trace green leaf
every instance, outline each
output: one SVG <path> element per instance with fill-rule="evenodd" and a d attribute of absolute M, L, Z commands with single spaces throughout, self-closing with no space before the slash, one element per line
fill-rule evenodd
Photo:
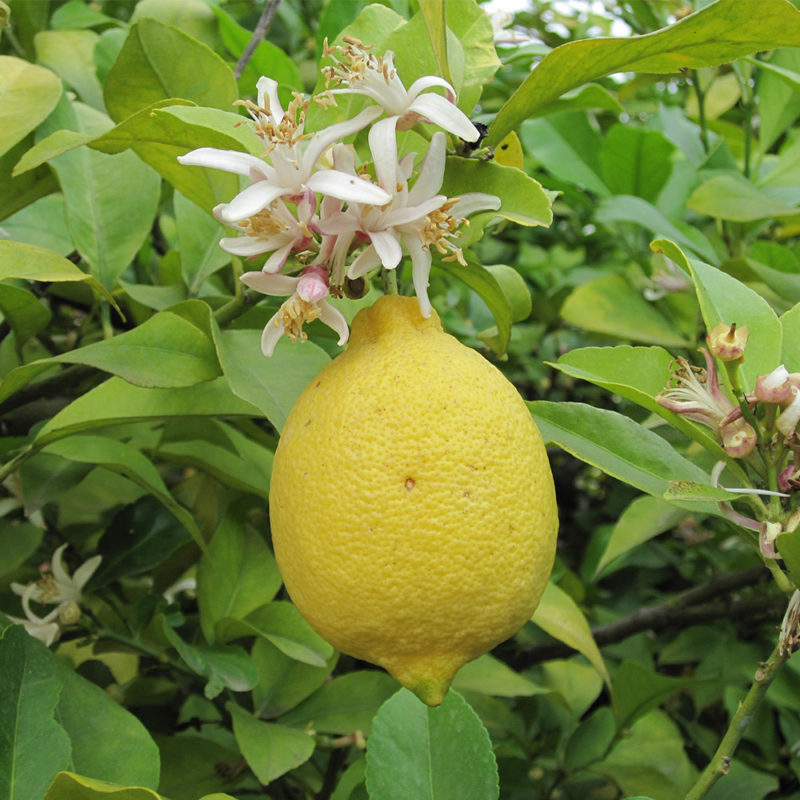
<path fill-rule="evenodd" d="M 269 723 L 259 720 L 234 703 L 229 703 L 225 706 L 232 715 L 234 735 L 244 757 L 262 785 L 267 785 L 280 776 L 306 762 L 311 756 L 315 748 L 315 741 L 310 732 L 302 732 L 294 728 Z"/>
<path fill-rule="evenodd" d="M 228 110 L 238 95 L 233 73 L 220 57 L 206 46 L 176 28 L 162 24 L 154 19 L 144 18 L 132 26 L 127 39 L 106 80 L 104 94 L 107 109 L 113 120 L 119 122 L 158 101 L 168 98 L 182 98 L 198 104 Z"/>
<path fill-rule="evenodd" d="M 51 315 L 49 311 L 32 292 L 12 285 L 0 283 L 0 312 L 15 334 L 17 343 L 22 344 L 45 328 L 51 319 Z"/>
<path fill-rule="evenodd" d="M 191 386 L 217 378 L 221 374 L 213 341 L 196 326 L 177 314 L 164 311 L 156 314 L 132 330 L 59 356 L 55 360 L 89 365 L 118 375 L 127 381 L 141 387 L 181 388 Z"/>
<path fill-rule="evenodd" d="M 431 45 L 438 68 L 437 74 L 441 75 L 446 80 L 452 84 L 447 53 L 447 28 L 445 16 L 445 0 L 424 0 L 420 4 L 420 12 L 425 22 Z"/>
<path fill-rule="evenodd" d="M 207 278 L 231 261 L 231 256 L 218 245 L 223 232 L 220 225 L 215 219 L 186 198 L 180 192 L 176 192 L 173 200 L 176 220 L 179 249 L 181 257 L 182 275 L 190 294 L 196 295 Z"/>
<path fill-rule="evenodd" d="M 672 171 L 672 157 L 676 147 L 658 131 L 636 128 L 623 124 L 615 124 L 606 134 L 600 156 L 604 181 L 613 194 L 638 196 L 653 203 L 669 178 Z"/>
<path fill-rule="evenodd" d="M 770 288 L 778 295 L 793 304 L 800 301 L 800 260 L 791 249 L 776 242 L 761 240 L 754 243 L 750 249 L 746 258 L 747 265 Z"/>
<path fill-rule="evenodd" d="M 522 121 L 550 104 L 568 90 L 604 76 L 623 71 L 653 73 L 657 74 L 721 64 L 760 50 L 771 50 L 777 47 L 795 47 L 800 37 L 800 12 L 787 0 L 762 0 L 757 18 L 741 0 L 718 0 L 699 11 L 662 30 L 640 36 L 580 40 L 557 47 L 543 59 L 501 109 L 490 129 L 486 144 L 494 147 Z"/>
<path fill-rule="evenodd" d="M 3 688 L 0 694 L 0 795 L 9 800 L 26 800 L 42 797 L 56 772 L 67 767 L 71 750 L 69 736 L 53 717 L 64 684 L 54 672 L 49 653 L 42 643 L 32 637 L 18 624 L 6 628 L 0 636 L 0 683 Z"/>
<path fill-rule="evenodd" d="M 160 186 L 158 176 L 131 152 L 110 156 L 82 148 L 59 155 L 50 162 L 58 177 L 64 194 L 68 228 L 78 251 L 90 265 L 92 273 L 107 290 L 113 289 L 117 279 L 128 266 L 148 235 L 159 202 Z M 81 104 L 71 104 L 64 98 L 40 129 L 45 134 L 60 128 L 68 128 L 82 133 L 97 135 L 111 127 L 112 123 L 105 115 Z"/>
<path fill-rule="evenodd" d="M 800 305 L 796 305 L 780 317 L 782 333 L 782 346 L 781 361 L 790 372 L 800 371 Z"/>
<path fill-rule="evenodd" d="M 70 768 L 83 776 L 125 785 L 134 785 L 138 787 L 157 788 L 160 774 L 160 760 L 157 746 L 144 726 L 135 716 L 111 699 L 109 694 L 79 675 L 63 661 L 54 658 L 54 672 L 64 685 L 55 714 L 56 718 L 69 735 L 72 748 Z"/>
<path fill-rule="evenodd" d="M 557 660 L 546 661 L 541 667 L 542 683 L 557 695 L 560 700 L 576 721 L 581 718 L 590 707 L 594 704 L 604 687 L 604 680 L 593 666 L 574 659 L 568 660 Z"/>
<path fill-rule="evenodd" d="M 538 607 L 531 620 L 553 637 L 566 644 L 584 655 L 595 668 L 610 687 L 610 679 L 603 658 L 594 640 L 588 623 L 583 613 L 569 594 L 552 582 L 548 582 Z"/>
<path fill-rule="evenodd" d="M 741 760 L 735 758 L 731 760 L 729 771 L 705 794 L 705 800 L 738 800 L 743 797 L 749 800 L 762 800 L 779 789 L 779 780 L 777 776 L 755 769 Z"/>
<path fill-rule="evenodd" d="M 60 76 L 67 86 L 75 90 L 82 101 L 100 112 L 104 109 L 102 90 L 96 72 L 94 59 L 95 47 L 99 38 L 98 34 L 89 30 L 46 30 L 36 34 L 34 41 L 38 62 Z"/>
<path fill-rule="evenodd" d="M 64 201 L 62 195 L 58 193 L 43 197 L 22 209 L 2 222 L 3 237 L 14 241 L 46 248 L 67 257 L 74 249 L 66 224 Z"/>
<path fill-rule="evenodd" d="M 693 480 L 699 483 L 708 483 L 710 479 L 702 470 L 679 454 L 661 437 L 621 414 L 578 403 L 537 401 L 527 403 L 546 443 L 552 442 L 579 458 L 601 469 L 610 475 L 658 498 L 662 498 L 670 483 L 676 480 Z M 691 510 L 701 513 L 719 514 L 716 505 L 691 503 Z"/>
<path fill-rule="evenodd" d="M 307 700 L 280 718 L 282 724 L 303 728 L 309 726 L 317 732 L 346 735 L 359 730 L 368 736 L 374 718 L 379 708 L 398 688 L 397 682 L 383 671 L 355 671 L 337 677 L 326 683 Z"/>
<path fill-rule="evenodd" d="M 271 601 L 281 586 L 281 579 L 274 557 L 264 539 L 250 526 L 229 513 L 221 522 L 197 568 L 197 596 L 201 624 L 206 640 L 212 645 L 218 640 L 215 631 L 216 624 L 226 618 L 238 620 L 244 619 L 249 613 Z"/>
<path fill-rule="evenodd" d="M 759 75 L 759 108 L 760 126 L 759 135 L 761 150 L 766 153 L 782 133 L 788 129 L 800 114 L 800 94 L 786 81 L 785 76 L 776 70 L 785 70 L 791 73 L 800 73 L 800 53 L 794 45 L 788 48 L 774 50 L 766 60 L 759 65 L 766 63 L 770 66 Z"/>
<path fill-rule="evenodd" d="M 625 509 L 615 525 L 595 570 L 595 577 L 601 573 L 604 568 L 620 556 L 665 531 L 670 529 L 686 516 L 686 512 L 656 497 L 644 496 L 637 498 Z"/>
<path fill-rule="evenodd" d="M 0 280 L 17 279 L 46 282 L 77 282 L 86 281 L 94 289 L 102 294 L 113 303 L 113 297 L 90 275 L 82 271 L 70 261 L 48 249 L 34 245 L 0 239 Z"/>
<path fill-rule="evenodd" d="M 501 355 L 506 352 L 511 332 L 511 303 L 496 278 L 489 270 L 473 260 L 469 259 L 466 266 L 453 262 L 438 261 L 436 266 L 454 277 L 459 279 L 478 294 L 488 307 L 496 323 L 497 329 L 493 336 L 488 340 L 495 352 Z"/>
<path fill-rule="evenodd" d="M 773 217 L 792 216 L 798 214 L 798 209 L 773 198 L 746 178 L 738 174 L 723 174 L 714 176 L 698 186 L 686 202 L 688 208 L 697 212 L 714 218 L 740 222 L 748 222 Z"/>
<path fill-rule="evenodd" d="M 500 660 L 488 654 L 486 654 L 466 664 L 457 672 L 452 684 L 453 689 L 479 692 L 483 694 L 502 697 L 527 697 L 550 692 L 550 690 L 537 684 L 513 670 Z"/>
<path fill-rule="evenodd" d="M 664 499 L 668 501 L 694 502 L 730 502 L 734 500 L 741 499 L 741 495 L 723 488 L 687 481 L 674 481 L 664 494 Z"/>
<path fill-rule="evenodd" d="M 128 787 L 116 785 L 102 780 L 98 780 L 69 772 L 64 771 L 57 774 L 43 800 L 162 800 L 162 796 L 149 789 L 142 787 Z"/>
<path fill-rule="evenodd" d="M 271 358 L 263 357 L 260 345 L 261 331 L 248 329 L 219 331 L 215 324 L 215 338 L 221 366 L 232 391 L 244 401 L 256 407 L 280 431 L 291 409 L 303 390 L 327 363 L 330 359 L 322 349 L 310 342 L 295 345 L 283 337 Z"/>
<path fill-rule="evenodd" d="M 602 706 L 589 717 L 581 722 L 569 739 L 564 756 L 564 763 L 566 768 L 571 771 L 590 764 L 601 759 L 613 742 L 616 731 L 616 726 L 612 710 L 607 706 Z"/>
<path fill-rule="evenodd" d="M 0 577 L 12 573 L 21 566 L 35 553 L 42 541 L 44 530 L 30 522 L 24 521 L 12 522 L 6 521 L 0 534 Z"/>
<path fill-rule="evenodd" d="M 41 445 L 81 431 L 100 428 L 119 423 L 152 419 L 177 418 L 196 416 L 240 416 L 255 417 L 259 415 L 258 409 L 233 395 L 224 379 L 218 379 L 182 389 L 149 389 L 135 386 L 124 381 L 120 378 L 114 377 L 79 397 L 57 414 L 39 430 L 36 441 Z"/>
<path fill-rule="evenodd" d="M 475 713 L 461 696 L 451 689 L 440 707 L 428 708 L 407 689 L 401 689 L 381 707 L 376 717 L 367 752 L 366 784 L 371 800 L 405 800 L 412 797 L 416 800 L 462 800 L 467 797 L 478 797 L 493 800 L 500 794 L 496 763 L 488 733 Z"/>
<path fill-rule="evenodd" d="M 1 55 L 0 60 L 0 155 L 5 153 L 32 131 L 50 114 L 61 96 L 62 88 L 60 79 L 48 69 L 8 55 Z"/>
<path fill-rule="evenodd" d="M 779 534 L 776 540 L 776 546 L 796 586 L 800 586 L 800 532 L 796 531 L 790 532 L 783 532 Z"/>
<path fill-rule="evenodd" d="M 648 303 L 623 275 L 612 273 L 579 286 L 567 297 L 561 309 L 561 315 L 566 321 L 586 329 L 613 337 L 677 347 L 685 346 L 686 342 L 675 328 L 652 304 Z"/>
<path fill-rule="evenodd" d="M 217 24 L 212 9 L 204 0 L 138 0 L 130 18 L 131 25 L 143 18 L 153 18 L 167 25 L 171 25 L 212 48 L 216 46 L 218 42 Z"/>
<path fill-rule="evenodd" d="M 576 349 L 565 354 L 553 366 L 573 377 L 591 382 L 632 401 L 665 419 L 673 426 L 714 454 L 719 461 L 729 458 L 710 430 L 685 418 L 665 408 L 656 401 L 656 396 L 668 385 L 670 378 L 670 366 L 674 360 L 672 355 L 661 347 L 634 347 L 623 345 L 615 347 L 592 347 Z"/>
<path fill-rule="evenodd" d="M 45 448 L 45 452 L 80 463 L 87 463 L 103 466 L 126 477 L 152 494 L 181 522 L 203 548 L 204 542 L 198 526 L 190 512 L 174 500 L 165 485 L 158 471 L 152 463 L 133 446 L 117 440 L 99 436 L 85 435 L 73 436 L 52 442 Z"/>
<path fill-rule="evenodd" d="M 728 274 L 699 261 L 691 261 L 691 269 L 701 310 L 707 331 L 711 331 L 720 321 L 729 324 L 736 323 L 738 327 L 747 326 L 749 330 L 749 338 L 746 349 L 746 357 L 740 369 L 745 390 L 753 389 L 758 374 L 767 374 L 780 365 L 782 356 L 782 326 L 769 304 L 758 294 Z"/>

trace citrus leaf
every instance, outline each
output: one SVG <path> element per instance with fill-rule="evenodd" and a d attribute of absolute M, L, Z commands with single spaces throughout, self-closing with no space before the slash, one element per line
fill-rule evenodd
<path fill-rule="evenodd" d="M 454 689 L 479 692 L 483 694 L 502 697 L 526 697 L 538 694 L 549 693 L 550 690 L 535 683 L 512 669 L 495 657 L 486 654 L 466 664 L 457 672 L 452 684 Z"/>
<path fill-rule="evenodd" d="M 485 800 L 495 800 L 499 794 L 497 768 L 488 733 L 475 713 L 460 695 L 450 689 L 441 706 L 430 709 L 408 690 L 402 688 L 382 706 L 375 718 L 367 750 L 366 785 L 371 800 L 460 800 L 467 797 L 479 797 Z"/>
<path fill-rule="evenodd" d="M 570 595 L 552 582 L 548 582 L 538 607 L 531 620 L 550 635 L 584 655 L 595 668 L 610 687 L 610 679 L 602 656 L 594 640 L 588 623 L 583 613 Z"/>
<path fill-rule="evenodd" d="M 774 217 L 794 216 L 800 212 L 797 207 L 788 205 L 773 198 L 743 176 L 730 174 L 714 175 L 696 188 L 686 202 L 688 208 L 704 215 L 719 219 L 741 222 L 749 222 Z"/>
<path fill-rule="evenodd" d="M 122 786 L 65 771 L 57 773 L 43 800 L 163 800 L 162 796 L 147 788 Z"/>

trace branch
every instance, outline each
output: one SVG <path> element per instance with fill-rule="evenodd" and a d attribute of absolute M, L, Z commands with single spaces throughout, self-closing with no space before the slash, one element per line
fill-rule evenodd
<path fill-rule="evenodd" d="M 281 0 L 268 0 L 264 9 L 245 50 L 235 66 L 234 74 L 238 81 L 258 46 L 265 37 L 268 30 L 271 25 Z"/>

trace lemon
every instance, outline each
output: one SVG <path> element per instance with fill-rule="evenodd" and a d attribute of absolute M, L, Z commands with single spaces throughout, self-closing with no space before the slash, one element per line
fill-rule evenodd
<path fill-rule="evenodd" d="M 340 651 L 383 667 L 430 706 L 440 704 L 458 668 L 513 635 L 530 618 L 545 587 L 554 557 L 558 519 L 552 477 L 540 434 L 517 391 L 493 365 L 443 331 L 437 315 L 424 319 L 414 298 L 383 296 L 354 318 L 349 349 L 333 360 L 308 386 L 291 411 L 275 454 L 270 489 L 270 519 L 276 557 L 290 597 L 314 629 Z"/>

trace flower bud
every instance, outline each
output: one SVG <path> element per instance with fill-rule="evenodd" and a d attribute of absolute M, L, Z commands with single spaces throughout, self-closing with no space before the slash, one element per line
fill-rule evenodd
<path fill-rule="evenodd" d="M 761 523 L 759 538 L 759 544 L 762 555 L 766 558 L 774 559 L 779 558 L 775 546 L 775 541 L 777 537 L 782 531 L 782 525 L 778 522 L 768 522 L 766 521 Z"/>
<path fill-rule="evenodd" d="M 790 438 L 794 434 L 796 426 L 800 420 L 800 391 L 794 385 L 791 388 L 792 397 L 791 402 L 784 406 L 776 422 L 776 427 L 786 438 Z"/>
<path fill-rule="evenodd" d="M 797 489 L 800 485 L 798 481 L 800 478 L 800 470 L 797 470 L 794 464 L 790 464 L 778 475 L 778 487 L 780 491 L 787 492 Z"/>
<path fill-rule="evenodd" d="M 737 329 L 736 322 L 731 325 L 720 321 L 706 337 L 709 348 L 714 356 L 725 362 L 741 361 L 744 356 L 744 350 L 748 340 L 749 332 L 746 325 Z"/>
<path fill-rule="evenodd" d="M 793 388 L 788 371 L 785 366 L 781 365 L 767 375 L 759 375 L 756 380 L 755 391 L 755 396 L 760 402 L 771 403 L 784 403 L 792 399 Z"/>
<path fill-rule="evenodd" d="M 720 433 L 725 451 L 731 456 L 735 458 L 742 458 L 748 456 L 753 450 L 757 442 L 757 436 L 755 431 L 752 426 L 740 417 L 721 427 Z"/>
<path fill-rule="evenodd" d="M 64 604 L 58 609 L 58 618 L 62 625 L 71 625 L 76 623 L 81 617 L 81 611 L 79 606 L 75 601 L 71 601 Z"/>

